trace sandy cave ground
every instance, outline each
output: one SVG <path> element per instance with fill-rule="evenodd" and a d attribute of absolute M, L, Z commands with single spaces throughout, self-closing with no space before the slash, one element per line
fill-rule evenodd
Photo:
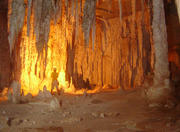
<path fill-rule="evenodd" d="M 14 104 L 10 102 L 6 101 L 0 103 L 0 132 L 180 132 L 180 104 L 171 109 L 159 108 L 157 104 L 148 105 L 146 101 L 142 97 L 140 91 L 136 91 L 127 92 L 119 90 L 115 92 L 106 92 L 84 96 L 85 95 L 71 95 L 65 94 L 60 96 L 54 95 L 62 102 L 62 106 L 59 109 L 53 110 L 50 107 L 50 102 L 51 98 L 43 100 L 37 99 L 33 99 L 29 102 L 20 104 Z"/>

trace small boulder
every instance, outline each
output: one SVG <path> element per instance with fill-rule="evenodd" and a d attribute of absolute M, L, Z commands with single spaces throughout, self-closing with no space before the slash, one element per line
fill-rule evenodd
<path fill-rule="evenodd" d="M 59 100 L 55 97 L 53 97 L 50 103 L 50 108 L 51 110 L 55 110 L 60 109 L 60 105 Z"/>
<path fill-rule="evenodd" d="M 45 98 L 51 98 L 52 97 L 51 93 L 47 90 L 46 84 L 43 88 L 43 93 Z"/>
<path fill-rule="evenodd" d="M 92 116 L 96 118 L 99 116 L 98 113 L 94 113 L 93 111 Z"/>
<path fill-rule="evenodd" d="M 103 113 L 101 113 L 100 116 L 101 118 L 105 118 L 105 114 Z"/>
<path fill-rule="evenodd" d="M 160 107 L 160 104 L 156 103 L 152 103 L 148 105 L 150 106 L 149 107 L 151 108 Z"/>
<path fill-rule="evenodd" d="M 37 97 L 42 100 L 43 99 L 52 98 L 52 97 L 51 93 L 47 90 L 46 84 L 43 88 L 43 91 L 41 90 L 40 89 Z"/>

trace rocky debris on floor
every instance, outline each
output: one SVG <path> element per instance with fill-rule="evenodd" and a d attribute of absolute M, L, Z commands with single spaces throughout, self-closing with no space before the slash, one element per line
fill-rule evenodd
<path fill-rule="evenodd" d="M 148 105 L 151 109 L 152 108 L 160 107 L 160 104 L 156 103 L 152 103 Z"/>
<path fill-rule="evenodd" d="M 56 128 L 63 125 L 64 131 L 71 132 L 83 132 L 89 128 L 93 128 L 88 132 L 97 132 L 95 131 L 104 132 L 132 132 L 137 131 L 141 132 L 146 131 L 153 131 L 157 129 L 156 126 L 164 127 L 162 128 L 167 129 L 176 128 L 172 130 L 166 132 L 174 132 L 179 124 L 179 118 L 172 115 L 162 113 L 165 112 L 172 111 L 172 109 L 158 109 L 159 103 L 151 103 L 148 108 L 147 102 L 146 102 L 137 95 L 134 91 L 130 93 L 109 93 L 95 94 L 90 98 L 78 95 L 77 96 L 65 94 L 62 96 L 54 95 L 46 100 L 40 99 L 33 97 L 32 101 L 28 103 L 24 104 L 13 104 L 8 101 L 0 105 L 0 124 L 2 127 L 2 132 L 11 131 L 14 127 L 18 128 L 18 132 L 27 128 L 31 131 L 35 130 L 40 131 L 40 129 L 36 128 L 45 128 L 41 130 L 46 130 L 50 131 L 49 128 L 52 127 Z M 178 104 L 176 107 L 176 113 L 178 113 Z M 156 109 L 148 109 L 151 108 L 158 108 Z M 63 105 L 61 104 L 63 99 Z M 160 105 L 163 106 L 166 104 Z M 140 102 L 143 101 L 144 103 Z"/>
<path fill-rule="evenodd" d="M 37 98 L 42 99 L 52 98 L 52 94 L 48 91 L 46 86 L 44 86 L 43 89 L 43 91 L 40 90 L 38 95 Z"/>
<path fill-rule="evenodd" d="M 98 118 L 99 116 L 99 114 L 98 113 L 94 113 L 93 111 L 92 115 L 93 117 Z"/>
<path fill-rule="evenodd" d="M 135 121 L 131 121 L 127 120 L 129 121 L 124 121 L 124 123 L 122 125 L 126 128 L 130 130 L 137 131 L 143 131 L 141 129 L 137 128 L 137 125 Z"/>
<path fill-rule="evenodd" d="M 100 118 L 105 118 L 105 114 L 104 113 L 100 113 Z"/>
<path fill-rule="evenodd" d="M 103 112 L 92 112 L 91 115 L 96 118 L 100 118 L 111 117 L 116 117 L 120 116 L 120 113 L 116 112 L 110 113 L 112 112 L 101 113 Z"/>
<path fill-rule="evenodd" d="M 31 93 L 26 94 L 28 95 L 22 96 L 21 97 L 20 102 L 23 103 L 27 103 L 32 101 L 33 97 Z"/>
<path fill-rule="evenodd" d="M 62 120 L 61 119 L 61 123 L 71 123 L 80 122 L 84 119 L 80 117 L 68 117 L 70 118 L 66 118 Z"/>
<path fill-rule="evenodd" d="M 165 108 L 170 109 L 174 108 L 175 106 L 175 102 L 171 100 L 167 100 L 164 106 Z"/>
<path fill-rule="evenodd" d="M 12 125 L 12 121 L 16 118 L 12 117 L 7 117 L 6 121 L 7 119 L 7 125 L 10 126 Z"/>
<path fill-rule="evenodd" d="M 71 112 L 65 112 L 62 114 L 64 118 L 65 117 L 71 116 Z"/>

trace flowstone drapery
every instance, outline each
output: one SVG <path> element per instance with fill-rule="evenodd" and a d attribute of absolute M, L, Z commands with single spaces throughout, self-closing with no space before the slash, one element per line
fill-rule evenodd
<path fill-rule="evenodd" d="M 144 79 L 147 74 L 152 73 L 154 69 L 154 52 L 151 21 L 152 21 L 151 13 L 152 8 L 149 8 L 150 0 L 112 0 L 114 1 L 108 0 L 107 1 L 101 0 L 34 0 L 26 0 L 28 1 L 21 0 L 23 7 L 25 14 L 21 20 L 19 16 L 18 17 L 26 27 L 24 27 L 23 33 L 24 37 L 20 40 L 21 46 L 21 51 L 27 51 L 21 53 L 21 60 L 16 60 L 22 62 L 22 67 L 19 67 L 20 71 L 24 67 L 24 76 L 32 72 L 35 78 L 39 78 L 39 83 L 42 79 L 46 78 L 48 73 L 56 62 L 58 62 L 58 68 L 60 67 L 67 71 L 71 69 L 68 81 L 73 81 L 77 83 L 81 79 L 80 83 L 88 81 L 93 84 L 100 85 L 112 85 L 117 87 L 120 86 L 125 89 L 137 87 L 143 83 Z M 9 15 L 10 19 L 9 33 L 10 33 L 9 40 L 11 45 L 15 44 L 15 40 L 18 37 L 13 35 L 16 33 L 21 32 L 20 27 L 16 30 L 16 26 L 12 21 L 15 19 L 13 14 L 17 14 L 15 9 L 19 7 L 12 6 L 14 12 Z M 32 67 L 27 67 L 25 61 L 25 60 L 30 59 L 27 65 L 32 65 Z M 38 60 L 36 55 L 32 55 L 37 49 L 38 57 Z M 10 5 L 12 5 L 13 1 L 20 2 L 16 0 L 11 0 Z M 63 57 L 63 64 L 59 63 L 62 62 L 61 57 Z M 44 75 L 42 75 L 42 71 L 44 71 Z M 27 78 L 31 81 L 32 78 Z M 110 2 L 112 5 L 108 6 Z M 37 70 L 39 66 L 39 71 Z"/>

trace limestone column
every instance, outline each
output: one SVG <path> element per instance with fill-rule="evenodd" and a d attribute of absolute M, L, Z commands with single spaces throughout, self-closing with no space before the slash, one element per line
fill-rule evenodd
<path fill-rule="evenodd" d="M 168 53 L 168 49 L 167 36 L 165 20 L 164 5 L 163 0 L 153 0 L 153 20 L 152 25 L 153 35 L 153 39 L 155 54 L 155 60 L 154 79 L 154 84 L 148 91 L 148 98 L 152 100 L 163 100 L 165 99 L 163 98 L 168 96 L 170 91 L 169 86 L 169 72 Z"/>

